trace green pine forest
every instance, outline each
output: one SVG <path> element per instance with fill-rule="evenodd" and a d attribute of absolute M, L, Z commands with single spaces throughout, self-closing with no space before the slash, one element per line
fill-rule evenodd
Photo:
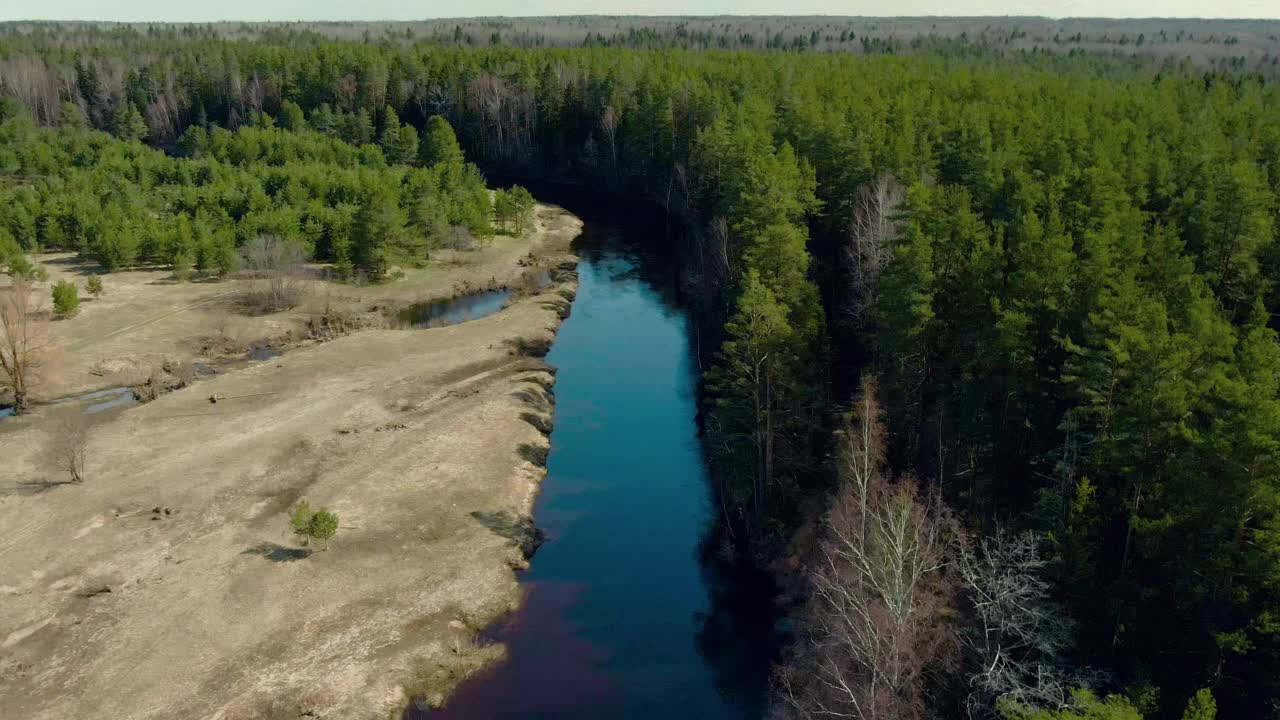
<path fill-rule="evenodd" d="M 36 250 L 77 250 L 109 269 L 183 262 L 210 274 L 231 270 L 238 246 L 263 233 L 293 241 L 345 273 L 378 276 L 446 244 L 457 227 L 483 237 L 495 223 L 481 170 L 532 180 L 590 184 L 666 212 L 683 230 L 682 269 L 704 356 L 704 434 L 738 544 L 779 566 L 810 565 L 831 545 L 850 459 L 843 438 L 872 438 L 851 445 L 889 488 L 873 504 L 938 529 L 938 562 L 907 558 L 932 590 L 910 612 L 881 614 L 925 637 L 894 655 L 900 665 L 854 717 L 1161 718 L 1280 718 L 1280 348 L 1277 344 L 1280 264 L 1280 85 L 1260 75 L 1073 53 L 864 55 L 794 51 L 467 48 L 427 42 L 347 42 L 282 30 L 239 41 L 188 30 L 82 29 L 75 32 L 0 32 L 0 256 L 14 268 Z M 975 668 L 973 628 L 991 626 L 992 608 L 973 574 L 1004 559 L 1020 568 L 1037 614 L 1062 619 L 1060 638 L 1007 643 L 1020 664 L 996 682 Z M 818 690 L 793 687 L 779 671 L 778 717 L 819 717 L 838 708 Z M 834 656 L 865 682 L 870 664 L 847 647 Z M 1048 672 L 1065 680 L 1056 701 L 1029 677 Z M 825 648 L 820 638 L 781 662 L 802 666 Z M 793 570 L 789 581 L 803 597 L 823 589 Z M 1027 547 L 996 548 L 1008 537 L 1031 537 Z"/>

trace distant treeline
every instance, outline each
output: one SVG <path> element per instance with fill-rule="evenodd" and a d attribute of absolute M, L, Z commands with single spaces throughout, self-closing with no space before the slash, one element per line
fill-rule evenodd
<path fill-rule="evenodd" d="M 280 44 L 307 43 L 340 40 L 408 45 L 422 43 L 464 47 L 564 48 L 600 45 L 633 49 L 738 50 L 872 54 L 927 54 L 960 57 L 1018 58 L 1041 53 L 1069 56 L 1096 54 L 1148 64 L 1188 64 L 1211 68 L 1273 72 L 1280 68 L 1280 20 L 1143 18 L 1127 19 L 1019 17 L 914 17 L 762 16 L 658 17 L 563 16 L 559 17 L 489 17 L 365 23 L 339 22 L 216 23 L 200 24 L 146 23 L 56 23 L 22 22 L 0 24 L 0 33 L 42 36 L 50 33 L 66 44 L 129 43 L 144 35 L 154 39 L 209 39 L 262 40 Z"/>
<path fill-rule="evenodd" d="M 1035 530 L 1036 542 L 923 569 L 966 568 L 967 591 L 938 590 L 927 627 L 962 637 L 991 619 L 976 590 L 984 576 L 981 557 L 1016 564 L 1074 619 L 1075 631 L 1040 656 L 1045 646 L 1010 639 L 995 658 L 1019 657 L 1020 673 L 1062 664 L 1098 671 L 1061 675 L 1101 693 L 1125 694 L 1107 702 L 1062 695 L 1064 707 L 945 661 L 940 651 L 909 656 L 930 667 L 894 675 L 896 686 L 881 698 L 924 698 L 942 716 L 1177 718 L 1199 688 L 1209 688 L 1226 717 L 1273 717 L 1280 699 L 1280 354 L 1273 319 L 1279 307 L 1280 90 L 1259 74 L 1148 68 L 1093 56 L 996 63 L 982 57 L 651 51 L 603 47 L 533 50 L 340 41 L 290 34 L 285 40 L 219 40 L 193 30 L 189 38 L 117 30 L 62 39 L 56 32 L 0 39 L 0 83 L 38 122 L 53 127 L 80 122 L 205 162 L 240 166 L 281 143 L 307 143 L 338 165 L 288 177 L 269 162 L 249 163 L 262 176 L 266 218 L 293 206 L 313 174 L 407 188 L 411 180 L 446 189 L 446 172 L 380 165 L 399 148 L 403 123 L 417 130 L 442 117 L 457 129 L 462 148 L 484 166 L 546 179 L 587 182 L 660 202 L 690 226 L 694 248 L 686 273 L 701 315 L 718 328 L 707 379 L 708 438 L 734 526 L 777 543 L 809 524 L 813 501 L 849 484 L 834 470 L 832 430 L 845 427 L 844 412 L 864 371 L 875 379 L 885 411 L 883 452 L 893 475 L 917 479 L 899 486 L 942 499 L 969 536 Z M 12 186 L 2 208 L 14 237 L 21 193 L 47 197 L 75 147 L 58 150 L 59 161 L 35 170 L 8 162 L 0 170 Z M 188 202 L 186 178 L 161 185 L 147 205 L 163 216 Z M 341 207 L 308 189 L 297 202 L 321 213 Z M 882 492 L 871 508 L 904 508 L 902 518 L 924 516 Z M 51 216 L 38 204 L 30 222 L 40 243 Z M 83 172 L 130 177 L 90 156 Z"/>

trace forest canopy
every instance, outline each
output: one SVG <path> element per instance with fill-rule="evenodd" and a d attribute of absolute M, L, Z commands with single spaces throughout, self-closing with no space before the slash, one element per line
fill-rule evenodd
<path fill-rule="evenodd" d="M 106 272 L 142 264 L 188 263 L 198 271 L 223 274 L 234 268 L 237 248 L 264 234 L 301 246 L 307 255 L 342 268 L 381 275 L 391 263 L 417 264 L 448 241 L 451 227 L 459 226 L 476 235 L 491 235 L 490 202 L 482 174 L 458 154 L 439 159 L 419 158 L 417 129 L 399 124 L 391 110 L 383 111 L 381 143 L 372 143 L 372 128 L 354 145 L 335 130 L 326 133 L 307 129 L 304 120 L 283 115 L 296 129 L 278 127 L 273 117 L 258 112 L 235 131 L 199 124 L 187 128 L 168 153 L 137 142 L 148 131 L 112 121 L 106 127 L 116 136 L 72 123 L 55 130 L 36 126 L 25 113 L 11 106 L 0 121 L 0 174 L 10 180 L 0 188 L 0 248 L 4 257 L 44 250 L 74 251 L 96 261 Z M 446 123 L 438 132 L 453 133 Z"/>

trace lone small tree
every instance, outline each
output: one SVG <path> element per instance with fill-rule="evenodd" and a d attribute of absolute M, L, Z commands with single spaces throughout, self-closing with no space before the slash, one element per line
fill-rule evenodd
<path fill-rule="evenodd" d="M 520 237 L 536 228 L 536 203 L 530 192 L 524 187 L 516 185 L 509 190 L 508 194 L 513 214 L 512 222 L 514 235 Z"/>
<path fill-rule="evenodd" d="M 16 279 L 12 286 L 0 288 L 0 388 L 8 388 L 13 392 L 15 411 L 21 413 L 27 408 L 30 389 L 47 367 L 52 349 L 48 333 L 47 315 L 40 306 L 29 280 Z"/>
<path fill-rule="evenodd" d="M 328 541 L 334 537 L 339 526 L 339 519 L 337 515 L 326 509 L 313 510 L 308 501 L 302 499 L 290 512 L 289 517 L 290 527 L 302 545 L 307 546 L 312 539 L 323 541 L 322 550 L 327 550 Z"/>
<path fill-rule="evenodd" d="M 339 520 L 337 515 L 325 509 L 321 509 L 312 516 L 309 531 L 309 537 L 322 541 L 322 550 L 327 550 L 328 541 L 335 535 L 339 524 Z"/>
<path fill-rule="evenodd" d="M 101 297 L 105 292 L 102 280 L 99 275 L 93 274 L 87 278 L 86 286 L 89 293 L 93 295 L 96 298 Z"/>
<path fill-rule="evenodd" d="M 306 545 L 308 541 L 310 524 L 314 513 L 309 503 L 305 500 L 301 500 L 290 512 L 289 517 L 290 526 L 294 534 L 298 537 L 301 544 Z"/>
<path fill-rule="evenodd" d="M 79 308 L 79 301 L 78 290 L 74 282 L 63 280 L 56 283 L 52 289 L 52 295 L 55 314 L 61 318 L 68 318 L 75 315 Z"/>
<path fill-rule="evenodd" d="M 242 248 L 242 267 L 249 279 L 242 293 L 242 299 L 245 305 L 257 312 L 272 312 L 293 307 L 301 302 L 306 290 L 303 249 L 298 245 L 270 235 L 255 237 Z"/>
<path fill-rule="evenodd" d="M 494 191 L 493 209 L 494 225 L 502 232 L 507 232 L 513 235 L 517 234 L 515 229 L 516 213 L 515 203 L 511 193 L 505 190 L 499 189 Z"/>
<path fill-rule="evenodd" d="M 63 418 L 50 431 L 46 452 L 46 460 L 51 469 L 67 473 L 72 483 L 80 483 L 84 481 L 88 450 L 94 426 L 90 418 L 81 413 L 74 413 Z"/>

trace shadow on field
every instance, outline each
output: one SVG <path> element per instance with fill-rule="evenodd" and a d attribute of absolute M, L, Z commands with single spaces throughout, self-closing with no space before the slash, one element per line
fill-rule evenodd
<path fill-rule="evenodd" d="M 313 553 L 312 549 L 287 547 L 271 542 L 263 542 L 245 550 L 242 554 L 258 555 L 274 562 L 290 562 L 307 558 Z"/>
<path fill-rule="evenodd" d="M 26 480 L 18 481 L 9 486 L 3 494 L 10 495 L 30 496 L 35 495 L 42 494 L 62 486 L 70 485 L 74 485 L 73 481 L 65 480 L 56 480 L 40 479 L 38 480 Z"/>

